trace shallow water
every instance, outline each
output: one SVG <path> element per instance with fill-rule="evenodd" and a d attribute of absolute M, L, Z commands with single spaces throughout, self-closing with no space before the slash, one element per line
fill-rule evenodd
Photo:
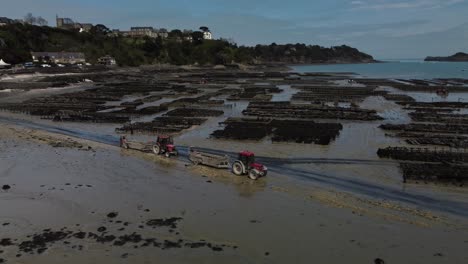
<path fill-rule="evenodd" d="M 463 93 L 461 92 L 451 92 L 446 96 L 440 96 L 435 93 L 429 92 L 408 92 L 404 93 L 406 94 L 421 102 L 468 102 L 468 92 Z"/>
<path fill-rule="evenodd" d="M 435 62 L 413 61 L 389 61 L 391 62 L 364 64 L 343 64 L 290 66 L 295 72 L 352 72 L 358 74 L 358 77 L 381 78 L 417 79 L 453 78 L 468 78 L 468 62 Z"/>
<path fill-rule="evenodd" d="M 18 90 L 14 90 L 7 93 L 8 97 L 0 97 L 0 103 L 12 103 L 21 102 L 33 98 L 40 96 L 48 96 L 79 91 L 82 91 L 93 87 L 91 84 L 73 84 L 65 87 L 51 88 L 53 87 L 42 89 L 33 89 L 28 91 Z"/>
<path fill-rule="evenodd" d="M 300 90 L 291 87 L 290 85 L 278 85 L 277 87 L 283 90 L 283 92 L 275 94 L 273 94 L 271 101 L 290 101 L 293 95 L 297 93 Z"/>

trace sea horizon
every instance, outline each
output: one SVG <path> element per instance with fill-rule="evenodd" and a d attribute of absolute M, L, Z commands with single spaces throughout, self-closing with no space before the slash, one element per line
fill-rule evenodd
<path fill-rule="evenodd" d="M 384 61 L 384 63 L 371 63 L 331 64 L 297 65 L 290 65 L 291 71 L 302 72 L 351 72 L 357 74 L 357 77 L 378 78 L 409 79 L 426 79 L 449 78 L 468 78 L 468 62 L 459 62 L 455 63 L 451 62 L 427 62 L 423 60 L 413 59 L 401 59 L 397 60 L 392 60 Z"/>

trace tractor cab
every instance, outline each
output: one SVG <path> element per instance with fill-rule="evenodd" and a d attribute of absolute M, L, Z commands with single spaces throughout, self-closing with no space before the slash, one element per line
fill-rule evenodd
<path fill-rule="evenodd" d="M 238 160 L 242 162 L 242 163 L 248 167 L 255 163 L 255 157 L 254 153 L 247 151 L 243 151 L 239 153 L 239 155 Z"/>
<path fill-rule="evenodd" d="M 158 143 L 163 146 L 172 145 L 174 144 L 173 138 L 169 136 L 158 136 L 157 139 L 157 143 Z"/>

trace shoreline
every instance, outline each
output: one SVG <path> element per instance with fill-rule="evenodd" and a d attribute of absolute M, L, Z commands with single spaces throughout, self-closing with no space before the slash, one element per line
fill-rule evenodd
<path fill-rule="evenodd" d="M 300 63 L 294 64 L 279 62 L 269 62 L 257 64 L 234 64 L 240 68 L 231 70 L 250 71 L 262 70 L 275 71 L 289 71 L 291 66 L 323 65 L 337 65 L 358 64 L 362 64 L 385 63 L 385 61 L 374 60 L 376 61 L 361 61 L 327 62 L 305 63 Z M 4 70 L 0 70 L 0 76 L 5 75 L 17 76 L 18 75 L 32 75 L 53 76 L 74 74 L 93 73 L 96 68 L 95 66 L 84 66 L 80 68 L 37 68 L 15 71 L 12 69 Z M 158 68 L 162 70 L 167 69 L 198 70 L 216 70 L 218 66 L 229 67 L 229 65 L 189 65 L 174 65 L 166 64 L 162 65 L 158 64 L 151 64 L 149 65 L 143 65 L 132 67 L 127 66 L 121 67 L 98 67 L 100 70 L 107 71 L 130 69 L 151 68 Z M 2 79 L 5 80 L 9 80 L 14 81 L 14 79 Z"/>

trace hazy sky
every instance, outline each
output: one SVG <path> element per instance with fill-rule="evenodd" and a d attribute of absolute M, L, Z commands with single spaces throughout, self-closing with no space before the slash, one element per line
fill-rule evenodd
<path fill-rule="evenodd" d="M 168 29 L 179 28 L 196 29 L 202 25 L 208 26 L 216 37 L 232 38 L 239 44 L 297 43 L 316 44 L 327 46 L 346 44 L 355 47 L 380 59 L 391 58 L 420 58 L 430 55 L 447 55 L 460 51 L 468 52 L 468 0 L 288 0 L 172 0 L 168 1 L 158 0 L 23 0 L 0 0 L 0 15 L 15 18 L 21 18 L 28 12 L 42 16 L 48 20 L 50 25 L 55 26 L 55 15 L 69 17 L 79 22 L 102 23 L 111 28 L 127 29 L 131 26 L 146 26 L 163 27 Z"/>

